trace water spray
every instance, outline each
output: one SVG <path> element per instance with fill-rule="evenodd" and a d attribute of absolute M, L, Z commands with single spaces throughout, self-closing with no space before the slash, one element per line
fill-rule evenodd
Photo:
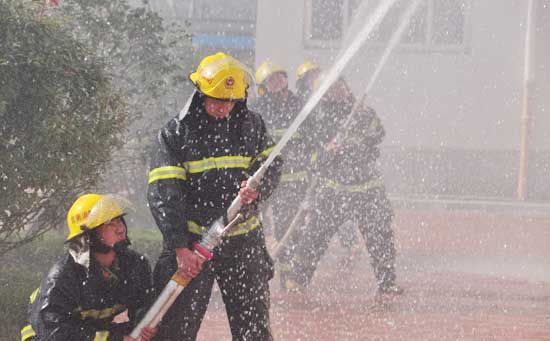
<path fill-rule="evenodd" d="M 408 26 L 412 17 L 423 0 L 414 0 L 407 8 L 400 20 L 400 24 L 389 40 L 388 45 L 384 51 L 371 78 L 362 95 L 360 100 L 356 101 L 346 120 L 338 130 L 333 143 L 337 144 L 341 143 L 342 135 L 351 123 L 354 116 L 358 111 L 374 84 L 392 52 L 401 39 L 405 30 Z M 292 220 L 287 230 L 279 242 L 275 246 L 272 253 L 274 259 L 278 259 L 281 253 L 284 249 L 295 229 L 301 224 L 312 204 L 312 198 L 314 194 L 314 189 L 318 182 L 316 177 L 312 177 L 309 187 L 306 191 L 306 195 L 296 214 Z"/>

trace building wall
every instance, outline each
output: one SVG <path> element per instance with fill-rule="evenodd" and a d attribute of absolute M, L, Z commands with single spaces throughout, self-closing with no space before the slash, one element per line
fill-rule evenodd
<path fill-rule="evenodd" d="M 550 123 L 550 74 L 550 0 L 541 0 L 537 2 L 536 11 L 536 26 L 534 44 L 535 53 L 534 62 L 533 87 L 530 105 L 531 110 L 533 127 L 530 136 L 530 154 L 528 166 L 528 185 L 531 195 L 538 197 L 548 196 L 550 179 L 550 135 L 548 131 Z"/>
<path fill-rule="evenodd" d="M 228 53 L 237 58 L 246 64 L 252 66 L 254 62 L 256 23 L 256 0 L 235 0 L 231 1 L 219 0 L 204 1 L 200 0 L 148 0 L 149 7 L 160 14 L 167 22 L 176 22 L 187 25 L 192 35 L 193 44 L 197 50 L 197 54 L 203 56 L 221 51 Z"/>
<path fill-rule="evenodd" d="M 517 177 L 521 106 L 526 9 L 527 0 L 499 0 L 497 8 L 492 1 L 469 1 L 465 48 L 454 51 L 428 51 L 398 48 L 390 58 L 367 99 L 380 115 L 387 131 L 382 164 L 390 191 L 400 194 L 413 194 L 514 197 Z M 284 0 L 275 2 L 258 1 L 256 64 L 268 57 L 293 70 L 306 58 L 316 59 L 326 68 L 330 66 L 338 49 L 305 47 L 303 34 L 305 1 Z M 549 118 L 544 114 L 549 105 L 547 84 L 536 84 L 536 123 L 532 131 L 531 147 L 532 173 L 536 178 L 530 179 L 530 199 L 550 199 L 550 187 L 544 181 L 548 157 L 550 137 L 544 130 Z M 362 93 L 385 46 L 381 44 L 369 44 L 354 59 L 345 72 L 356 93 Z M 537 52 L 539 80 L 548 79 L 549 68 L 543 56 L 550 56 L 548 43 L 539 43 Z M 542 32 L 548 32 L 548 8 L 541 12 L 539 7 L 539 16 L 546 15 L 543 26 L 539 22 L 538 41 L 545 40 Z"/>

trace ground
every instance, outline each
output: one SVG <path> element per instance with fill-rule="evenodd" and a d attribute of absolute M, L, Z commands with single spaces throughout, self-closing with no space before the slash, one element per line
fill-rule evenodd
<path fill-rule="evenodd" d="M 272 294 L 271 322 L 275 340 L 550 340 L 550 213 L 524 210 L 397 209 L 394 226 L 397 240 L 399 282 L 406 291 L 402 296 L 378 299 L 371 267 L 365 251 L 361 251 L 349 267 L 343 269 L 340 265 L 347 254 L 338 251 L 336 240 L 324 258 L 308 292 L 303 295 L 283 293 L 279 288 L 277 278 L 271 282 Z M 226 317 L 219 293 L 215 293 L 200 331 L 199 340 L 231 340 Z"/>

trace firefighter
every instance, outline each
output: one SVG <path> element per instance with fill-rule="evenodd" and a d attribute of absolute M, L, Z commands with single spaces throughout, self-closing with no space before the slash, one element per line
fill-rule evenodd
<path fill-rule="evenodd" d="M 21 330 L 22 341 L 37 340 L 120 340 L 129 341 L 134 339 L 128 335 L 145 312 L 153 297 L 151 271 L 147 258 L 128 248 L 127 226 L 123 217 L 128 206 L 123 199 L 113 195 L 86 194 L 81 196 L 74 202 L 67 215 L 68 232 L 67 241 L 68 250 L 64 257 L 55 263 L 44 278 L 40 286 L 30 297 L 30 324 Z M 156 333 L 156 329 L 146 328 L 142 331 L 140 340 L 149 340 Z"/>
<path fill-rule="evenodd" d="M 258 215 L 257 203 L 268 198 L 278 183 L 282 165 L 282 159 L 278 156 L 267 170 L 259 187 L 255 189 L 248 184 L 247 177 L 255 172 L 271 151 L 274 144 L 260 115 L 248 110 L 246 101 L 248 87 L 252 79 L 244 66 L 231 56 L 220 52 L 204 58 L 189 77 L 196 89 L 186 107 L 160 130 L 149 176 L 148 199 L 151 211 L 163 236 L 163 251 L 154 270 L 155 288 L 163 288 L 177 270 L 184 278 L 194 278 L 177 299 L 159 325 L 157 340 L 195 340 L 209 301 L 214 281 L 218 284 L 225 304 L 233 340 L 272 340 L 269 316 L 270 297 L 268 281 L 273 277 L 273 263 L 267 251 L 263 230 Z M 238 194 L 246 217 L 221 240 L 220 245 L 215 249 L 212 261 L 205 263 L 192 251 L 192 243 L 199 240 L 202 234 L 214 220 L 223 215 Z"/>
<path fill-rule="evenodd" d="M 257 69 L 255 75 L 258 96 L 254 106 L 261 114 L 265 121 L 268 128 L 272 128 L 275 133 L 275 137 L 281 137 L 285 130 L 295 117 L 301 107 L 300 99 L 288 88 L 288 80 L 286 71 L 279 65 L 266 59 Z"/>
<path fill-rule="evenodd" d="M 298 66 L 296 73 L 296 86 L 297 94 L 301 101 L 303 106 L 311 94 L 321 73 L 321 70 L 318 64 L 312 61 L 308 60 Z"/>
<path fill-rule="evenodd" d="M 403 290 L 396 285 L 394 236 L 391 225 L 394 214 L 391 204 L 386 196 L 383 179 L 376 166 L 376 162 L 380 154 L 378 145 L 382 142 L 385 132 L 380 120 L 373 109 L 361 104 L 354 107 L 356 99 L 342 78 L 334 83 L 321 100 L 315 114 L 309 122 L 316 131 L 319 151 L 316 172 L 318 183 L 314 198 L 314 210 L 307 228 L 303 229 L 292 260 L 294 267 L 290 277 L 297 289 L 304 288 L 309 284 L 320 260 L 327 248 L 331 239 L 341 225 L 350 220 L 358 225 L 366 244 L 377 281 L 379 294 L 400 294 Z M 344 124 L 353 110 L 357 111 L 342 129 L 346 132 L 335 141 L 337 128 Z"/>
<path fill-rule="evenodd" d="M 306 134 L 303 130 L 298 130 L 289 141 L 285 148 L 285 162 L 281 182 L 270 201 L 273 205 L 274 236 L 277 241 L 281 241 L 299 207 L 307 187 L 308 169 L 310 162 L 310 157 L 312 150 Z M 276 139 L 280 139 L 301 109 L 301 101 L 293 92 L 288 89 L 288 83 L 287 74 L 281 66 L 270 61 L 264 61 L 258 68 L 255 74 L 258 91 L 258 98 L 254 107 L 263 117 L 269 130 L 273 132 Z M 289 258 L 293 244 L 291 240 L 279 257 L 278 264 L 282 289 L 286 289 L 286 276 L 291 266 Z"/>

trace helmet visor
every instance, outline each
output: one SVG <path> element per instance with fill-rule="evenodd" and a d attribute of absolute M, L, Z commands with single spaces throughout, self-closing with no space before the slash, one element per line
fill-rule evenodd
<path fill-rule="evenodd" d="M 92 229 L 109 222 L 114 219 L 122 216 L 126 214 L 130 211 L 135 211 L 134 207 L 129 200 L 121 196 L 113 194 L 103 195 L 91 209 L 88 215 L 81 226 L 84 229 Z"/>

